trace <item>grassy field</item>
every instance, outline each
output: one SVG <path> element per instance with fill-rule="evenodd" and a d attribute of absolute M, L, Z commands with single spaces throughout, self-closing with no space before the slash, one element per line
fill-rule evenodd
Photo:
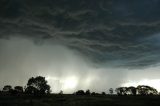
<path fill-rule="evenodd" d="M 1 95 L 0 98 L 0 106 L 160 106 L 160 96 L 113 96 L 105 95 L 107 96 L 99 95 L 92 96 L 76 95 L 52 95 L 37 97 L 33 97 L 24 95 L 18 96 L 7 96 Z"/>

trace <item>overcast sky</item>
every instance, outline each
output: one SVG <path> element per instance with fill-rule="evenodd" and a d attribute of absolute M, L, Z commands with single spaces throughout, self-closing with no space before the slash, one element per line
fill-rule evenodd
<path fill-rule="evenodd" d="M 124 85 L 128 86 L 132 85 L 136 86 L 139 84 L 147 84 L 160 90 L 160 78 L 160 32 L 160 0 L 0 0 L 0 84 L 1 88 L 7 84 L 25 86 L 29 77 L 40 75 L 45 76 L 52 88 L 53 93 L 62 90 L 67 93 L 75 92 L 73 91 L 80 89 L 90 89 L 97 92 L 106 91 L 113 86 L 113 88 Z"/>

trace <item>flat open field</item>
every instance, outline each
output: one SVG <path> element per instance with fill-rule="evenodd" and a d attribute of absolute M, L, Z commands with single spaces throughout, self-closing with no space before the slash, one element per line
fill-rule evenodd
<path fill-rule="evenodd" d="M 6 96 L 2 95 L 4 96 L 0 96 L 0 106 L 160 106 L 160 96 L 111 96 L 107 95 L 105 96 L 101 95 L 93 96 L 75 95 L 52 95 L 37 97 L 33 97 L 24 95 L 18 96 Z"/>

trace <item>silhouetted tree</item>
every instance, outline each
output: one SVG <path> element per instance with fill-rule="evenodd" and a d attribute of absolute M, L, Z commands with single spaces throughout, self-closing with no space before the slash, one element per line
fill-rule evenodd
<path fill-rule="evenodd" d="M 112 96 L 113 92 L 113 88 L 110 88 L 109 91 L 109 92 Z"/>
<path fill-rule="evenodd" d="M 59 93 L 61 96 L 63 93 L 63 91 L 61 89 Z"/>
<path fill-rule="evenodd" d="M 104 92 L 100 93 L 103 95 L 106 95 L 106 93 Z"/>
<path fill-rule="evenodd" d="M 85 91 L 87 92 L 84 94 L 89 95 L 91 94 L 89 89 Z"/>
<path fill-rule="evenodd" d="M 33 86 L 29 86 L 25 89 L 25 93 L 28 94 L 38 94 L 38 90 L 34 87 Z"/>
<path fill-rule="evenodd" d="M 27 87 L 25 90 L 26 94 L 28 91 L 28 93 L 33 94 L 43 94 L 50 93 L 50 86 L 48 85 L 46 79 L 45 81 L 45 77 L 39 76 L 35 77 L 36 78 L 33 77 L 28 80 Z"/>
<path fill-rule="evenodd" d="M 23 87 L 21 86 L 15 86 L 14 89 L 15 90 L 19 93 L 23 93 Z"/>
<path fill-rule="evenodd" d="M 127 91 L 129 95 L 136 95 L 137 93 L 137 88 L 136 88 L 132 86 L 131 86 L 127 88 Z"/>
<path fill-rule="evenodd" d="M 12 90 L 12 86 L 10 85 L 6 85 L 3 87 L 3 91 L 6 92 L 10 92 Z"/>
<path fill-rule="evenodd" d="M 2 93 L 1 89 L 0 91 L 0 95 Z"/>
<path fill-rule="evenodd" d="M 117 95 L 127 95 L 127 87 L 119 87 L 118 89 L 117 87 L 115 91 L 117 92 Z"/>
<path fill-rule="evenodd" d="M 79 95 L 85 95 L 85 92 L 83 90 L 79 90 L 74 94 Z"/>
<path fill-rule="evenodd" d="M 123 92 L 121 87 L 117 88 L 116 87 L 115 91 L 117 94 L 118 95 L 122 95 L 122 91 Z"/>
<path fill-rule="evenodd" d="M 143 85 L 139 85 L 137 88 L 138 94 L 141 95 L 157 95 L 158 93 L 158 91 L 154 88 L 149 86 Z"/>
<path fill-rule="evenodd" d="M 92 92 L 91 95 L 96 95 L 96 93 L 94 92 Z"/>

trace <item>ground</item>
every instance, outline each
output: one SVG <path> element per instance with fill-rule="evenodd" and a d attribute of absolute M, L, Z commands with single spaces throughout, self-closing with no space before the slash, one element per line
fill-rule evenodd
<path fill-rule="evenodd" d="M 14 96 L 1 95 L 0 98 L 0 106 L 160 106 L 160 96 L 116 96 L 104 95 L 106 96 L 100 95 L 91 96 L 77 95 L 52 95 L 35 97 L 29 96 L 24 95 Z"/>

